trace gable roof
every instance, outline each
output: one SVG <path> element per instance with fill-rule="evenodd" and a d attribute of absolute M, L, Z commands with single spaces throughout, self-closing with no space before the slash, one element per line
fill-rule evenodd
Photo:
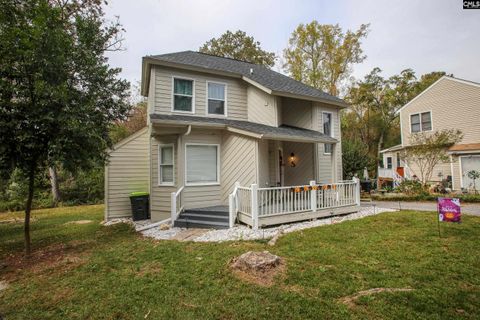
<path fill-rule="evenodd" d="M 471 81 L 457 78 L 449 76 L 444 75 L 432 84 L 419 94 L 403 106 L 397 111 L 397 115 L 398 114 L 405 108 L 422 96 L 423 96 L 423 94 L 430 90 L 440 82 L 444 80 L 448 80 L 453 81 L 464 84 L 473 86 L 478 87 L 480 88 L 480 83 L 478 83 Z"/>
<path fill-rule="evenodd" d="M 290 126 L 283 125 L 279 127 L 275 127 L 247 121 L 236 120 L 232 120 L 221 118 L 213 118 L 193 116 L 183 115 L 151 114 L 150 118 L 153 123 L 170 124 L 175 125 L 179 124 L 188 125 L 204 125 L 222 128 L 239 133 L 242 131 L 254 134 L 258 139 L 273 139 L 289 141 L 308 142 L 337 143 L 338 140 L 317 131 Z"/>
<path fill-rule="evenodd" d="M 233 77 L 240 78 L 249 83 L 260 88 L 270 94 L 295 98 L 314 100 L 331 104 L 340 107 L 347 107 L 347 104 L 341 99 L 314 88 L 294 79 L 260 65 L 238 60 L 227 58 L 191 51 L 184 51 L 182 52 L 170 53 L 166 54 L 147 56 L 143 58 L 142 79 L 142 95 L 148 95 L 149 72 L 151 65 L 161 65 L 203 72 L 220 74 Z"/>

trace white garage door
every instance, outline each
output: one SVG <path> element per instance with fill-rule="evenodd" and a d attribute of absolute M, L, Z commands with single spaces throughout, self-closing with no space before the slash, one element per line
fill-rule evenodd
<path fill-rule="evenodd" d="M 468 177 L 467 173 L 472 170 L 476 170 L 476 171 L 480 172 L 480 156 L 464 156 L 466 157 L 461 157 L 462 179 L 462 187 L 465 188 L 469 189 L 473 189 L 473 180 Z M 477 179 L 475 185 L 476 185 L 476 189 L 479 190 L 480 188 L 480 179 Z"/>

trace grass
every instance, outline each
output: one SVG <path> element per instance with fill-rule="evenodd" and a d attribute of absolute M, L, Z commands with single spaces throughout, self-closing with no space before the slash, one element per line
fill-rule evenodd
<path fill-rule="evenodd" d="M 434 213 L 407 212 L 389 213 L 348 222 L 306 230 L 282 236 L 274 247 L 269 247 L 265 241 L 250 242 L 200 243 L 149 240 L 141 237 L 126 225 L 100 226 L 104 206 L 82 206 L 34 211 L 32 238 L 35 255 L 27 262 L 19 252 L 23 245 L 22 225 L 13 221 L 0 223 L 0 279 L 8 280 L 10 287 L 0 293 L 0 315 L 7 319 L 278 319 L 365 319 L 405 318 L 410 319 L 477 319 L 480 306 L 480 249 L 480 217 L 464 216 L 461 224 L 441 224 L 442 238 L 438 237 L 437 224 Z M 268 250 L 286 260 L 286 273 L 276 278 L 271 288 L 242 281 L 228 270 L 229 260 L 249 250 Z M 403 292 L 383 292 L 358 298 L 352 307 L 342 303 L 341 298 L 372 288 L 410 288 L 415 290 Z M 0 214 L 0 221 L 22 217 L 21 213 Z M 75 220 L 93 220 L 86 224 L 67 223 Z"/>

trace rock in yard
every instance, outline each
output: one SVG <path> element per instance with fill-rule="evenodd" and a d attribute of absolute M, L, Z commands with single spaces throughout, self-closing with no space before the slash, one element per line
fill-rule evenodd
<path fill-rule="evenodd" d="M 161 230 L 168 230 L 170 229 L 170 225 L 166 224 L 161 224 L 159 228 Z"/>
<path fill-rule="evenodd" d="M 245 271 L 265 271 L 279 266 L 281 261 L 279 257 L 268 252 L 269 251 L 257 252 L 249 251 L 234 259 L 232 264 L 232 268 L 235 269 Z"/>

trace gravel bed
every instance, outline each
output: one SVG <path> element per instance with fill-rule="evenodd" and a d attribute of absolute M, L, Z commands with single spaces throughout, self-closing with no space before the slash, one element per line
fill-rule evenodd
<path fill-rule="evenodd" d="M 220 242 L 227 241 L 250 240 L 268 239 L 273 237 L 279 233 L 287 233 L 325 225 L 333 224 L 351 220 L 359 219 L 368 216 L 370 216 L 385 212 L 394 212 L 398 210 L 385 208 L 371 207 L 364 207 L 358 212 L 342 216 L 337 216 L 329 218 L 325 218 L 309 221 L 287 224 L 276 227 L 254 230 L 244 225 L 238 225 L 230 229 L 214 230 L 207 230 L 202 234 L 191 240 L 197 242 Z M 140 232 L 145 236 L 163 240 L 171 239 L 185 230 L 184 228 L 171 228 L 167 230 L 160 230 L 158 227 Z"/>

